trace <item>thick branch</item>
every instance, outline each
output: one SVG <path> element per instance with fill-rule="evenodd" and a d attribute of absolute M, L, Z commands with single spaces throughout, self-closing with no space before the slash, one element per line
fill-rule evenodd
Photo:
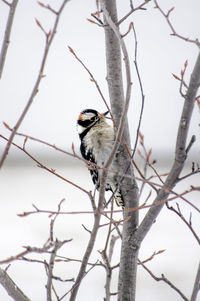
<path fill-rule="evenodd" d="M 200 290 L 200 262 L 199 264 L 195 280 L 192 294 L 191 299 L 190 301 L 194 301 L 197 300 L 197 296 Z"/>
<path fill-rule="evenodd" d="M 19 0 L 13 0 L 11 4 L 6 3 L 9 5 L 9 13 L 5 32 L 2 46 L 0 56 L 0 80 L 2 75 L 2 74 L 6 58 L 6 56 L 8 48 L 10 41 L 10 35 L 12 26 L 15 13 L 16 8 L 18 1 Z"/>
<path fill-rule="evenodd" d="M 112 113 L 118 126 L 123 121 L 124 123 L 123 138 L 126 144 L 127 149 L 130 149 L 130 137 L 127 120 L 126 116 L 130 99 L 131 87 L 131 79 L 128 55 L 124 41 L 119 31 L 118 25 L 116 2 L 115 0 L 101 0 L 101 5 L 104 15 L 105 27 L 106 53 L 107 77 Z M 123 225 L 122 247 L 120 263 L 120 268 L 118 290 L 118 300 L 127 300 L 130 296 L 130 300 L 134 300 L 137 264 L 137 256 L 133 256 L 133 250 L 131 244 L 131 234 L 137 226 L 138 220 L 138 212 L 128 212 L 124 211 L 124 218 L 131 216 Z M 137 207 L 138 197 L 138 191 L 133 172 L 132 167 L 130 164 L 130 157 L 123 145 L 121 144 L 119 148 L 118 163 L 122 174 L 126 172 L 130 177 L 123 177 L 123 181 L 119 181 L 120 186 L 125 202 L 125 208 L 132 208 Z M 126 93 L 124 98 L 121 59 L 121 49 L 124 57 L 126 77 Z"/>
<path fill-rule="evenodd" d="M 20 289 L 13 281 L 9 276 L 6 271 L 0 268 L 0 282 L 3 287 L 4 287 L 8 294 L 10 296 L 16 301 L 30 301 L 30 299 L 26 296 L 25 295 Z"/>
<path fill-rule="evenodd" d="M 174 162 L 170 172 L 164 184 L 164 188 L 159 191 L 158 195 L 153 203 L 161 202 L 160 201 L 167 198 L 170 192 L 173 188 L 177 182 L 180 174 L 184 166 L 185 161 L 187 156 L 186 153 L 186 146 L 187 136 L 191 119 L 192 114 L 195 100 L 198 89 L 200 85 L 200 53 L 199 53 L 194 69 L 192 73 L 187 93 L 186 92 L 185 100 L 181 117 L 179 124 L 179 127 L 177 137 Z M 142 241 L 150 229 L 161 210 L 163 206 L 163 203 L 162 205 L 150 208 L 148 212 L 144 218 L 135 235 L 135 243 L 138 248 Z"/>

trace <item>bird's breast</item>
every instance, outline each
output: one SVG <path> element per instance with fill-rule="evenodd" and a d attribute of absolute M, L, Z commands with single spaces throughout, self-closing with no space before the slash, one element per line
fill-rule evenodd
<path fill-rule="evenodd" d="M 85 144 L 87 145 L 88 149 L 91 149 L 95 159 L 96 163 L 101 166 L 106 162 L 111 152 L 114 141 L 114 137 L 113 128 L 109 127 L 105 129 L 94 130 L 90 130 L 84 139 L 85 139 Z"/>

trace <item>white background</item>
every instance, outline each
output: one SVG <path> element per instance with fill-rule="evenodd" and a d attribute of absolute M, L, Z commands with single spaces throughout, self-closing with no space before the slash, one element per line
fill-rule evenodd
<path fill-rule="evenodd" d="M 94 85 L 85 71 L 68 50 L 67 45 L 70 45 L 91 71 L 98 82 L 108 102 L 106 75 L 104 36 L 103 29 L 92 24 L 86 20 L 96 9 L 94 0 L 76 1 L 71 0 L 67 5 L 61 17 L 57 33 L 52 45 L 44 72 L 46 76 L 42 81 L 33 103 L 19 131 L 48 141 L 69 151 L 73 140 L 77 153 L 79 143 L 76 128 L 76 120 L 81 109 L 94 108 L 103 113 L 106 109 Z M 179 75 L 187 58 L 189 63 L 186 77 L 188 81 L 198 53 L 196 46 L 171 36 L 169 26 L 152 3 L 147 5 L 148 10 L 135 12 L 122 27 L 122 32 L 126 32 L 129 22 L 133 21 L 137 32 L 138 42 L 138 61 L 145 97 L 145 108 L 141 130 L 144 135 L 147 147 L 153 149 L 153 157 L 165 163 L 160 168 L 161 173 L 169 170 L 173 157 L 177 128 L 184 99 L 179 95 L 179 82 L 173 78 L 172 73 Z M 15 214 L 32 209 L 31 204 L 35 204 L 42 209 L 56 210 L 58 202 L 63 198 L 67 199 L 62 208 L 68 210 L 90 210 L 90 205 L 83 193 L 72 188 L 53 176 L 40 169 L 19 151 L 12 148 L 0 174 L 1 230 L 1 245 L 0 258 L 6 258 L 21 251 L 23 245 L 42 246 L 49 234 L 49 218 L 45 216 L 32 216 L 22 219 Z M 45 40 L 43 34 L 35 22 L 36 17 L 47 31 L 52 28 L 54 16 L 48 11 L 40 7 L 35 0 L 19 0 L 12 31 L 10 43 L 3 75 L 0 84 L 0 133 L 9 136 L 8 132 L 2 124 L 2 120 L 14 126 L 28 100 L 37 76 L 44 49 Z M 165 253 L 159 256 L 149 265 L 158 277 L 162 272 L 189 297 L 191 292 L 199 255 L 199 250 L 196 242 L 189 231 L 175 215 L 164 209 L 144 242 L 140 257 L 144 259 L 148 257 L 155 251 L 166 249 Z M 28 141 L 27 148 L 33 155 L 68 178 L 89 190 L 93 188 L 85 165 L 77 166 L 77 160 L 72 160 L 39 144 Z M 92 217 L 87 215 L 60 217 L 56 225 L 56 234 L 60 240 L 73 238 L 73 242 L 65 247 L 62 254 L 68 257 L 80 258 L 84 251 L 89 234 L 82 229 L 82 223 L 88 227 L 92 226 Z M 200 21 L 199 16 L 200 4 L 198 0 L 187 1 L 185 0 L 167 1 L 161 0 L 160 4 L 166 11 L 175 5 L 171 19 L 178 33 L 193 39 L 200 37 Z M 45 271 L 40 265 L 16 263 L 10 267 L 9 273 L 31 299 L 40 301 L 45 299 Z M 146 272 L 139 268 L 138 279 L 138 300 L 181 300 L 179 296 L 164 284 L 154 282 Z M 130 130 L 133 144 L 141 103 L 141 97 L 133 62 L 134 58 L 134 41 L 132 32 L 126 39 L 131 62 L 133 90 L 129 114 Z M 83 282 L 77 300 L 103 300 L 104 272 L 102 268 L 96 268 Z M 190 153 L 185 173 L 190 170 L 192 160 L 199 160 L 200 154 L 199 111 L 196 105 L 189 135 L 196 134 L 197 140 Z M 61 264 L 56 267 L 56 274 L 62 274 L 64 278 L 76 277 L 78 265 L 74 264 Z M 2 42 L 8 11 L 7 6 L 0 1 L 0 38 Z M 92 259 L 93 263 L 99 257 L 97 250 L 101 250 L 105 242 L 105 234 L 101 231 Z M 129 10 L 129 1 L 117 1 L 119 8 L 119 19 Z M 178 187 L 178 192 L 188 188 L 190 184 L 199 185 L 199 176 L 194 180 L 188 180 L 184 187 Z M 189 217 L 191 207 L 181 203 L 181 207 L 186 216 Z M 0 286 L 0 300 L 11 300 Z M 197 214 L 193 211 L 193 223 L 197 230 L 199 226 Z M 193 193 L 189 199 L 197 204 L 199 198 L 197 193 Z M 59 8 L 58 1 L 45 2 Z M 113 291 L 116 291 L 117 277 L 113 279 Z M 116 247 L 115 262 L 118 258 L 119 242 Z M 5 143 L 0 139 L 0 150 L 2 151 Z M 66 291 L 65 286 L 60 285 L 61 294 Z M 142 3 L 135 0 L 135 5 Z M 22 139 L 14 138 L 21 143 Z"/>

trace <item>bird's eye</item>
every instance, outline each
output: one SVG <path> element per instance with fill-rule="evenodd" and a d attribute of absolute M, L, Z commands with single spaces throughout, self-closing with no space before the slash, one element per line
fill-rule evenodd
<path fill-rule="evenodd" d="M 91 116 L 91 121 L 95 121 L 96 120 L 96 116 L 92 117 Z"/>

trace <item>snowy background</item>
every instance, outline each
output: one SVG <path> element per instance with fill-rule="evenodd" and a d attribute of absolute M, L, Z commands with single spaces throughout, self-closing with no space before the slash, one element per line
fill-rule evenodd
<path fill-rule="evenodd" d="M 71 0 L 67 5 L 61 17 L 57 33 L 48 57 L 45 74 L 33 103 L 19 131 L 49 142 L 69 151 L 73 141 L 78 154 L 79 143 L 76 128 L 76 119 L 82 109 L 93 108 L 103 113 L 106 109 L 97 90 L 85 71 L 68 50 L 67 45 L 70 45 L 91 71 L 98 82 L 107 100 L 107 94 L 104 37 L 103 29 L 92 24 L 86 20 L 96 9 L 94 0 L 76 1 Z M 183 103 L 179 90 L 179 82 L 173 78 L 172 73 L 179 75 L 187 58 L 188 62 L 186 80 L 188 81 L 198 53 L 197 47 L 171 36 L 169 26 L 152 3 L 147 5 L 148 10 L 135 12 L 122 27 L 122 32 L 126 32 L 130 21 L 134 21 L 138 40 L 138 61 L 145 97 L 145 107 L 141 130 L 144 135 L 147 147 L 153 149 L 153 158 L 157 159 L 160 172 L 167 172 L 172 164 L 177 128 Z M 58 202 L 64 197 L 63 210 L 79 211 L 91 209 L 87 197 L 81 192 L 41 169 L 21 152 L 12 147 L 0 173 L 0 200 L 1 204 L 0 219 L 0 235 L 1 239 L 0 258 L 3 259 L 23 251 L 22 245 L 42 246 L 49 235 L 49 217 L 41 214 L 20 219 L 16 214 L 32 210 L 32 203 L 43 209 L 56 210 Z M 18 119 L 30 95 L 37 76 L 44 49 L 45 38 L 35 21 L 36 17 L 47 31 L 52 28 L 54 17 L 51 13 L 38 5 L 36 1 L 19 0 L 14 21 L 8 53 L 3 75 L 0 84 L 0 133 L 6 136 L 10 135 L 1 122 L 6 121 L 12 128 Z M 156 258 L 148 265 L 158 277 L 162 273 L 179 287 L 189 297 L 191 292 L 199 257 L 198 245 L 189 231 L 174 214 L 164 209 L 143 244 L 140 255 L 141 260 L 147 258 L 155 251 L 166 249 L 164 253 Z M 27 141 L 27 149 L 35 157 L 67 178 L 89 190 L 93 188 L 87 169 L 79 161 L 66 156 L 35 142 Z M 82 223 L 89 228 L 94 220 L 91 215 L 60 216 L 56 224 L 56 236 L 60 239 L 74 239 L 62 249 L 62 255 L 79 259 L 84 252 L 89 235 L 82 227 Z M 171 0 L 167 1 L 161 0 L 159 5 L 166 10 L 176 6 L 170 17 L 177 32 L 193 39 L 200 38 L 199 0 Z M 45 287 L 46 276 L 42 265 L 19 262 L 12 263 L 8 273 L 31 299 L 41 301 L 45 299 Z M 163 283 L 157 283 L 139 266 L 137 300 L 170 300 L 174 301 L 182 299 Z M 131 33 L 126 39 L 132 66 L 133 91 L 129 114 L 131 138 L 134 144 L 141 103 L 141 97 L 137 78 L 134 69 L 134 40 Z M 103 268 L 96 268 L 83 280 L 77 300 L 103 300 L 104 272 Z M 195 134 L 197 140 L 190 153 L 184 174 L 190 171 L 192 162 L 200 160 L 200 141 L 199 112 L 196 105 L 189 135 Z M 66 278 L 76 277 L 79 266 L 73 263 L 56 265 L 56 273 Z M 0 5 L 0 43 L 2 41 L 9 8 L 1 0 Z M 105 233 L 101 230 L 90 262 L 94 262 L 101 257 L 98 252 L 105 244 Z M 129 10 L 129 1 L 118 1 L 120 19 Z M 189 188 L 190 184 L 199 185 L 199 177 L 185 181 L 184 186 L 178 186 L 176 191 L 182 191 Z M 189 218 L 191 208 L 181 201 L 180 205 L 185 216 Z M 199 220 L 195 210 L 192 215 L 194 228 L 199 231 Z M 198 206 L 199 196 L 196 192 L 187 197 Z M 10 301 L 2 286 L 0 287 L 0 300 Z M 119 258 L 118 250 L 120 246 L 118 241 L 113 259 L 116 263 Z M 45 2 L 56 8 L 62 1 L 52 1 Z M 113 278 L 112 290 L 116 291 L 117 273 Z M 58 288 L 61 294 L 67 290 L 64 283 Z M 0 139 L 0 152 L 2 153 L 5 143 Z M 23 143 L 21 138 L 16 137 L 14 142 Z M 136 5 L 142 2 L 135 1 Z"/>

